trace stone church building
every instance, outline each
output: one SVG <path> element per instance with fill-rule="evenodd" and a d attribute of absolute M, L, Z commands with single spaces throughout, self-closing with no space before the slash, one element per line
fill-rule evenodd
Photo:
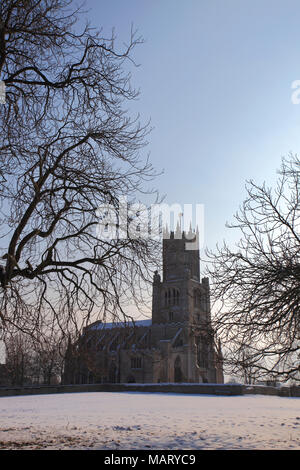
<path fill-rule="evenodd" d="M 125 323 L 109 323 L 96 322 L 86 327 L 79 343 L 80 354 L 74 355 L 69 347 L 66 359 L 64 383 L 151 383 L 190 382 L 223 383 L 222 356 L 220 344 L 216 344 L 211 325 L 210 295 L 208 278 L 200 279 L 199 250 L 196 233 L 193 243 L 195 249 L 188 249 L 191 245 L 191 232 L 186 237 L 185 233 L 171 232 L 168 238 L 163 239 L 163 271 L 162 276 L 156 271 L 154 275 L 153 284 L 152 319 Z"/>

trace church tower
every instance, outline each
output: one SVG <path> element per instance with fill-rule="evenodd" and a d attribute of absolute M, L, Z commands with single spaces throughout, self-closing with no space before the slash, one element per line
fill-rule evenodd
<path fill-rule="evenodd" d="M 153 288 L 152 323 L 156 324 L 174 322 L 189 322 L 195 324 L 200 324 L 200 322 L 210 322 L 209 287 L 208 279 L 204 278 L 201 283 L 200 280 L 199 233 L 190 231 L 186 234 L 178 230 L 174 233 L 166 234 L 163 240 L 163 277 L 162 282 L 158 273 L 154 275 Z"/>

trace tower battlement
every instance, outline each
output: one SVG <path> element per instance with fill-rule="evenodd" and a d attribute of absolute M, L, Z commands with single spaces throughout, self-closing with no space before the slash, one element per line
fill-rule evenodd
<path fill-rule="evenodd" d="M 176 231 L 177 232 L 170 232 L 170 238 L 163 238 L 163 281 L 180 280 L 189 278 L 198 281 L 200 280 L 200 264 L 198 232 L 193 232 L 189 231 L 188 233 Z"/>

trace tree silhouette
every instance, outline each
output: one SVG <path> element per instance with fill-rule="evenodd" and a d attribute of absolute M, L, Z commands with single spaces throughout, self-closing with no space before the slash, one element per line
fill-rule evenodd
<path fill-rule="evenodd" d="M 87 24 L 80 30 L 79 20 L 82 16 L 82 10 L 73 8 L 70 0 L 3 0 L 0 6 L 0 77 L 6 85 L 6 104 L 0 104 L 0 221 L 2 262 L 0 268 L 0 314 L 2 323 L 32 333 L 56 320 L 62 331 L 67 331 L 70 325 L 77 325 L 80 317 L 86 324 L 94 314 L 101 318 L 107 315 L 115 316 L 123 311 L 120 299 L 133 294 L 140 303 L 140 284 L 148 279 L 152 260 L 157 258 L 155 242 L 137 237 L 102 238 L 97 231 L 99 224 L 98 208 L 108 203 L 118 211 L 119 197 L 125 195 L 131 203 L 141 191 L 147 192 L 146 183 L 155 177 L 155 173 L 147 157 L 141 155 L 150 126 L 139 123 L 139 117 L 131 117 L 125 106 L 139 94 L 131 85 L 130 66 L 135 65 L 132 57 L 133 49 L 143 41 L 132 28 L 128 44 L 118 50 L 114 33 L 107 38 Z"/>
<path fill-rule="evenodd" d="M 235 223 L 228 226 L 239 231 L 242 237 L 234 249 L 226 244 L 207 254 L 211 263 L 208 270 L 212 280 L 212 293 L 219 306 L 215 319 L 214 326 L 228 350 L 227 363 L 234 365 L 245 365 L 245 347 L 247 351 L 247 364 L 251 366 L 251 375 L 283 380 L 291 379 L 299 380 L 300 360 L 300 236 L 299 228 L 300 178 L 300 159 L 296 156 L 290 155 L 288 159 L 283 159 L 276 187 L 272 189 L 264 185 L 258 185 L 251 181 L 247 184 L 248 195 L 235 217 Z"/>

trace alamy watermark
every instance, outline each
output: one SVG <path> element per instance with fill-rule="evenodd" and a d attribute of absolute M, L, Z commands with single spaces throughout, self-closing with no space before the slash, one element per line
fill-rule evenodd
<path fill-rule="evenodd" d="M 184 238 L 186 242 L 186 249 L 193 250 L 201 248 L 204 242 L 204 204 L 186 204 L 182 205 L 178 203 L 170 205 L 165 203 L 153 204 L 149 207 L 141 203 L 129 203 L 126 197 L 120 197 L 116 205 L 108 204 L 104 204 L 99 207 L 97 213 L 99 220 L 96 232 L 97 237 L 103 239 L 152 239 L 156 240 L 169 238 L 180 239 Z"/>
<path fill-rule="evenodd" d="M 6 89 L 5 82 L 1 80 L 0 81 L 0 104 L 5 104 L 6 102 Z"/>

